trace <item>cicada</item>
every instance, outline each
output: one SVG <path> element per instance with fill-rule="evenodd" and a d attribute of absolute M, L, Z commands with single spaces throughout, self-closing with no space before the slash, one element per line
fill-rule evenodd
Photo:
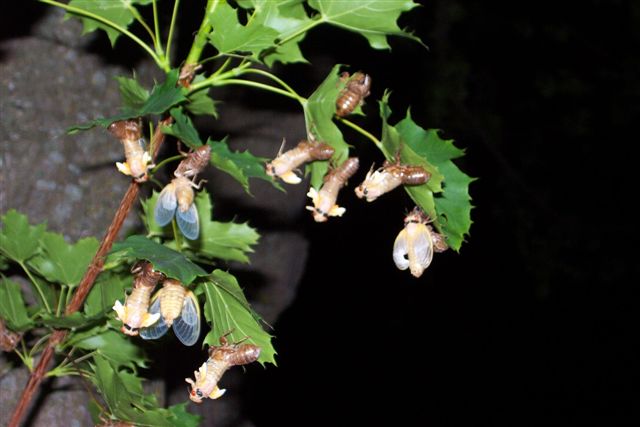
<path fill-rule="evenodd" d="M 371 80 L 370 76 L 361 72 L 354 73 L 350 78 L 347 72 L 342 74 L 342 79 L 347 81 L 344 89 L 340 94 L 336 102 L 336 114 L 341 117 L 349 115 L 360 105 L 362 105 L 364 98 L 370 94 Z"/>
<path fill-rule="evenodd" d="M 123 143 L 126 161 L 123 163 L 119 162 L 115 163 L 119 171 L 126 175 L 132 176 L 135 181 L 140 183 L 148 180 L 148 169 L 154 166 L 150 155 L 146 148 L 145 140 L 142 136 L 141 126 L 139 120 L 120 120 L 109 125 L 108 130 Z"/>
<path fill-rule="evenodd" d="M 194 182 L 196 176 L 209 163 L 211 147 L 207 145 L 203 145 L 186 156 L 174 171 L 175 178 L 162 189 L 154 210 L 154 215 L 157 225 L 164 226 L 170 223 L 175 214 L 177 225 L 185 237 L 191 240 L 197 239 L 199 234 L 199 219 L 194 201 L 195 197 L 194 188 L 199 189 L 201 185 Z"/>
<path fill-rule="evenodd" d="M 326 222 L 329 216 L 342 216 L 347 209 L 341 207 L 336 204 L 338 194 L 341 188 L 345 185 L 347 181 L 357 170 L 359 166 L 359 158 L 353 157 L 348 159 L 339 166 L 326 174 L 322 185 L 319 191 L 312 187 L 307 194 L 313 201 L 314 206 L 305 207 L 312 212 L 315 222 Z"/>
<path fill-rule="evenodd" d="M 301 182 L 301 178 L 293 171 L 303 164 L 318 160 L 328 160 L 335 152 L 334 148 L 327 144 L 322 142 L 310 142 L 306 140 L 301 140 L 296 147 L 283 153 L 279 153 L 277 157 L 266 165 L 266 174 L 273 177 L 278 177 L 288 184 L 297 184 Z"/>
<path fill-rule="evenodd" d="M 200 334 L 200 327 L 201 325 L 199 304 L 195 295 L 181 284 L 178 280 L 166 279 L 163 284 L 163 286 L 153 297 L 148 311 L 153 315 L 159 313 L 160 317 L 157 322 L 148 327 L 140 329 L 140 335 L 144 340 L 155 339 L 163 336 L 171 326 L 176 336 L 184 345 L 189 346 L 194 345 Z"/>
<path fill-rule="evenodd" d="M 133 289 L 130 295 L 126 297 L 124 306 L 117 299 L 112 309 L 116 311 L 117 318 L 123 322 L 122 332 L 128 335 L 133 336 L 138 335 L 140 328 L 148 327 L 160 319 L 160 313 L 150 313 L 148 311 L 151 294 L 157 283 L 164 279 L 164 274 L 153 269 L 153 265 L 147 261 L 141 261 L 136 264 L 132 270 L 134 277 Z"/>
<path fill-rule="evenodd" d="M 10 330 L 6 326 L 4 319 L 0 318 L 0 349 L 5 352 L 10 352 L 14 350 L 22 338 L 22 334 Z"/>
<path fill-rule="evenodd" d="M 434 231 L 426 214 L 420 209 L 416 207 L 413 211 L 406 216 L 404 222 L 405 226 L 400 232 L 395 240 L 393 250 L 393 259 L 397 267 L 401 270 L 405 270 L 409 268 L 412 275 L 417 278 L 421 276 L 426 268 L 428 268 L 432 260 L 434 252 L 444 252 L 448 247 L 444 237 L 438 233 Z"/>
<path fill-rule="evenodd" d="M 227 390 L 218 388 L 218 383 L 224 374 L 230 367 L 240 365 L 245 365 L 255 361 L 260 357 L 261 348 L 252 344 L 241 344 L 238 342 L 233 344 L 229 344 L 225 336 L 220 337 L 220 346 L 212 346 L 209 350 L 209 358 L 198 370 L 194 372 L 195 381 L 187 377 L 185 381 L 191 385 L 190 398 L 193 402 L 201 403 L 204 398 L 216 399 L 222 396 Z"/>
<path fill-rule="evenodd" d="M 385 161 L 382 167 L 376 171 L 370 170 L 367 174 L 365 179 L 355 190 L 356 195 L 360 198 L 365 197 L 368 202 L 373 201 L 382 195 L 394 189 L 400 185 L 418 185 L 426 183 L 432 175 L 420 166 L 403 165 L 399 163 L 399 159 L 394 163 Z"/>

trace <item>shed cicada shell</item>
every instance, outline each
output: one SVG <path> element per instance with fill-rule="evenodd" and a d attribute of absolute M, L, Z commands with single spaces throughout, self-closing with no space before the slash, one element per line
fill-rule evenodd
<path fill-rule="evenodd" d="M 417 278 L 421 276 L 426 268 L 428 268 L 432 261 L 434 252 L 442 252 L 449 248 L 443 236 L 436 232 L 430 224 L 428 216 L 420 209 L 416 207 L 413 211 L 406 216 L 404 222 L 405 226 L 400 232 L 395 240 L 393 248 L 393 259 L 397 267 L 401 270 L 405 270 L 409 268 L 412 275 Z"/>
<path fill-rule="evenodd" d="M 420 166 L 402 165 L 398 159 L 393 163 L 385 161 L 382 167 L 376 171 L 370 170 L 367 174 L 365 179 L 355 190 L 356 195 L 360 198 L 365 198 L 369 202 L 373 201 L 382 195 L 392 190 L 401 185 L 420 185 L 426 183 L 432 175 Z"/>
<path fill-rule="evenodd" d="M 175 215 L 177 224 L 181 232 L 187 239 L 196 240 L 199 234 L 199 220 L 197 210 L 194 203 L 195 195 L 194 188 L 199 190 L 201 183 L 195 184 L 196 175 L 209 163 L 211 149 L 210 145 L 204 145 L 189 153 L 184 158 L 174 172 L 174 179 L 164 187 L 160 194 L 154 210 L 154 217 L 157 224 L 161 226 L 167 225 Z"/>
<path fill-rule="evenodd" d="M 341 188 L 346 185 L 347 181 L 357 170 L 359 166 L 359 160 L 355 157 L 349 158 L 339 166 L 330 171 L 325 175 L 323 183 L 319 191 L 312 187 L 307 194 L 313 201 L 314 206 L 305 207 L 312 212 L 315 222 L 325 222 L 331 216 L 342 216 L 347 209 L 341 207 L 336 204 L 338 194 Z"/>
<path fill-rule="evenodd" d="M 194 372 L 195 377 L 195 381 L 189 378 L 184 380 L 191 385 L 190 398 L 193 402 L 201 403 L 204 398 L 216 399 L 222 396 L 226 391 L 225 389 L 220 389 L 218 383 L 226 371 L 232 366 L 245 365 L 253 362 L 259 359 L 261 348 L 252 344 L 241 344 L 238 342 L 233 344 L 229 344 L 225 336 L 220 337 L 220 346 L 212 346 L 209 350 L 209 358 L 198 370 Z"/>
<path fill-rule="evenodd" d="M 141 183 L 147 181 L 148 177 L 148 169 L 154 166 L 150 155 L 146 148 L 146 144 L 142 134 L 140 120 L 125 120 L 117 121 L 108 126 L 110 133 L 120 140 L 123 145 L 126 161 L 123 163 L 119 162 L 115 163 L 119 171 L 126 175 L 132 176 L 135 181 Z"/>
<path fill-rule="evenodd" d="M 5 352 L 10 352 L 14 350 L 19 343 L 22 338 L 22 334 L 8 329 L 4 320 L 5 319 L 0 318 L 0 349 Z"/>
<path fill-rule="evenodd" d="M 152 326 L 160 317 L 160 313 L 150 313 L 148 311 L 151 294 L 157 283 L 164 279 L 164 274 L 153 269 L 153 265 L 147 261 L 140 261 L 131 269 L 134 276 L 133 288 L 130 295 L 126 297 L 124 305 L 117 299 L 112 309 L 117 313 L 117 318 L 123 322 L 122 332 L 131 336 L 137 336 L 141 328 Z"/>
<path fill-rule="evenodd" d="M 345 88 L 341 92 L 336 102 L 336 114 L 341 117 L 349 115 L 359 106 L 363 104 L 365 98 L 370 94 L 371 80 L 370 76 L 361 72 L 357 72 L 350 76 L 346 72 L 342 74 L 342 79 L 346 81 Z"/>
<path fill-rule="evenodd" d="M 301 178 L 294 171 L 303 164 L 318 160 L 328 160 L 335 152 L 334 148 L 327 144 L 322 142 L 301 140 L 296 147 L 283 153 L 279 153 L 277 157 L 266 165 L 266 171 L 267 175 L 280 178 L 285 182 L 291 184 L 297 184 L 301 182 Z"/>
<path fill-rule="evenodd" d="M 182 285 L 179 281 L 171 279 L 165 279 L 163 286 L 153 297 L 148 311 L 153 315 L 160 313 L 159 320 L 148 327 L 145 327 L 140 330 L 140 336 L 145 340 L 156 339 L 162 336 L 172 327 L 175 335 L 184 345 L 189 346 L 194 345 L 200 334 L 201 319 L 200 318 L 200 310 L 197 298 L 193 293 Z"/>

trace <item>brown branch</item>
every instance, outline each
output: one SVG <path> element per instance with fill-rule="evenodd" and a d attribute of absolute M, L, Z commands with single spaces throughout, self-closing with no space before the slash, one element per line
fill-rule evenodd
<path fill-rule="evenodd" d="M 117 235 L 137 198 L 139 191 L 139 183 L 132 181 L 121 202 L 97 252 L 88 267 L 71 301 L 65 310 L 65 314 L 69 315 L 79 310 L 84 302 L 104 264 L 106 257 L 112 246 Z M 43 352 L 24 389 L 7 427 L 18 427 L 24 413 L 48 370 L 48 366 L 55 352 L 55 347 L 66 338 L 67 330 L 56 330 L 52 334 Z M 151 156 L 155 159 L 164 140 L 165 135 L 160 131 L 159 125 L 151 145 L 155 148 Z M 158 123 L 161 125 L 169 125 L 173 122 L 170 117 Z"/>

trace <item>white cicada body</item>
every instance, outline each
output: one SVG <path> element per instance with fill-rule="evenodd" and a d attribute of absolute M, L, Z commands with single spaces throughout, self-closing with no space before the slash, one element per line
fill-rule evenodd
<path fill-rule="evenodd" d="M 306 163 L 318 160 L 328 160 L 335 152 L 334 148 L 325 143 L 319 142 L 311 142 L 303 140 L 294 148 L 278 155 L 275 159 L 266 164 L 266 173 L 270 176 L 279 178 L 286 183 L 291 184 L 297 184 L 301 182 L 301 178 L 295 173 L 296 168 Z"/>
<path fill-rule="evenodd" d="M 314 206 L 307 206 L 306 209 L 311 211 L 316 222 L 325 222 L 331 216 L 342 216 L 346 209 L 337 205 L 337 200 L 338 194 L 341 188 L 346 185 L 347 180 L 356 172 L 359 166 L 359 161 L 357 157 L 348 158 L 348 159 L 339 166 L 325 175 L 323 184 L 319 191 L 312 187 L 306 195 L 312 199 Z"/>
<path fill-rule="evenodd" d="M 164 274 L 154 270 L 152 264 L 146 261 L 144 261 L 135 265 L 131 272 L 135 275 L 132 293 L 126 297 L 124 305 L 117 299 L 112 309 L 117 313 L 117 318 L 123 322 L 122 332 L 131 336 L 136 336 L 141 328 L 149 327 L 159 319 L 160 314 L 153 314 L 148 311 L 151 294 L 156 284 L 164 278 Z"/>
<path fill-rule="evenodd" d="M 161 226 L 167 225 L 175 215 L 178 227 L 185 237 L 191 240 L 197 240 L 199 233 L 199 220 L 197 211 L 194 203 L 195 195 L 193 188 L 197 186 L 190 180 L 184 176 L 180 176 L 175 178 L 168 184 L 163 189 L 160 194 L 154 210 L 154 215 L 156 223 Z"/>
<path fill-rule="evenodd" d="M 394 163 L 385 162 L 382 168 L 375 171 L 372 170 L 368 172 L 365 179 L 355 190 L 356 195 L 360 198 L 365 198 L 369 202 L 373 201 L 382 195 L 392 190 L 401 185 L 420 185 L 426 183 L 429 179 L 431 175 L 420 166 L 412 166 L 399 164 L 399 160 Z"/>
<path fill-rule="evenodd" d="M 142 133 L 140 124 L 138 120 L 123 120 L 112 123 L 108 128 L 111 133 L 122 142 L 125 154 L 126 161 L 124 163 L 116 162 L 117 169 L 122 173 L 133 177 L 136 182 L 145 182 L 148 178 L 148 169 L 154 166 L 150 155 L 146 149 L 144 138 L 142 138 Z"/>
<path fill-rule="evenodd" d="M 200 334 L 200 328 L 201 324 L 199 304 L 194 294 L 183 286 L 179 281 L 171 279 L 166 279 L 162 288 L 154 295 L 149 308 L 149 313 L 153 315 L 160 313 L 160 317 L 157 322 L 146 328 L 140 329 L 140 336 L 145 340 L 156 339 L 162 336 L 172 327 L 175 335 L 184 345 L 189 346 L 195 344 Z"/>
<path fill-rule="evenodd" d="M 405 219 L 405 227 L 400 232 L 395 240 L 393 250 L 393 259 L 397 267 L 401 270 L 409 269 L 412 275 L 418 279 L 432 262 L 434 252 L 442 252 L 448 248 L 443 236 L 435 232 L 428 222 L 427 216 L 419 209 L 415 209 Z"/>

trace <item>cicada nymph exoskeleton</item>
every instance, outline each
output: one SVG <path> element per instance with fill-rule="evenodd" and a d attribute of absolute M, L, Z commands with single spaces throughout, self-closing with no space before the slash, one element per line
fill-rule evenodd
<path fill-rule="evenodd" d="M 341 117 L 351 114 L 357 107 L 363 104 L 365 98 L 370 94 L 371 80 L 370 76 L 361 72 L 356 72 L 351 76 L 346 72 L 342 74 L 341 80 L 346 80 L 345 88 L 341 91 L 336 103 L 336 114 Z"/>
<path fill-rule="evenodd" d="M 134 276 L 133 288 L 130 294 L 126 297 L 124 305 L 117 299 L 112 309 L 117 313 L 117 318 L 123 322 L 122 332 L 131 336 L 137 336 L 141 328 L 149 327 L 160 318 L 160 313 L 149 313 L 149 308 L 150 298 L 153 290 L 158 283 L 165 278 L 163 273 L 154 270 L 152 264 L 147 261 L 140 261 L 131 269 Z"/>
<path fill-rule="evenodd" d="M 6 352 L 10 352 L 14 350 L 19 343 L 22 337 L 22 333 L 15 332 L 8 329 L 5 323 L 4 319 L 0 318 L 0 350 Z"/>
<path fill-rule="evenodd" d="M 436 232 L 429 223 L 430 221 L 427 215 L 420 209 L 416 207 L 413 211 L 406 216 L 404 222 L 405 226 L 400 232 L 395 240 L 393 250 L 393 259 L 397 267 L 401 270 L 405 270 L 409 268 L 412 275 L 417 278 L 421 276 L 426 268 L 428 268 L 432 261 L 434 252 L 442 252 L 449 248 L 443 236 Z"/>
<path fill-rule="evenodd" d="M 135 120 L 125 120 L 117 121 L 108 126 L 108 130 L 117 138 L 122 142 L 125 154 L 126 161 L 123 163 L 119 162 L 115 163 L 119 171 L 126 175 L 132 176 L 135 181 L 140 183 L 148 180 L 148 169 L 154 166 L 152 163 L 152 158 L 147 150 L 144 138 L 142 137 L 141 122 L 136 118 Z"/>
<path fill-rule="evenodd" d="M 420 185 L 426 183 L 432 175 L 420 166 L 402 165 L 398 159 L 393 163 L 385 161 L 381 169 L 373 171 L 373 168 L 368 172 L 365 179 L 355 190 L 356 195 L 360 198 L 365 198 L 369 202 L 373 201 L 382 195 L 392 190 L 401 185 Z"/>
<path fill-rule="evenodd" d="M 201 183 L 195 184 L 196 175 L 201 172 L 208 163 L 210 158 L 211 149 L 210 145 L 204 145 L 189 153 L 184 158 L 174 172 L 174 179 L 164 187 L 160 194 L 154 210 L 154 216 L 157 224 L 161 226 L 167 225 L 175 215 L 177 224 L 183 235 L 190 240 L 197 240 L 199 233 L 199 220 L 197 210 L 194 203 L 195 197 L 194 188 L 199 190 Z"/>
<path fill-rule="evenodd" d="M 266 164 L 266 171 L 267 175 L 279 178 L 283 181 L 290 184 L 297 184 L 301 182 L 301 177 L 294 172 L 298 167 L 306 163 L 321 160 L 328 160 L 335 152 L 334 148 L 324 142 L 301 140 L 296 147 L 283 153 L 281 151 L 276 158 L 270 162 Z"/>
<path fill-rule="evenodd" d="M 231 366 L 244 365 L 257 361 L 260 355 L 261 348 L 252 344 L 241 344 L 239 343 L 229 344 L 225 335 L 220 338 L 221 346 L 212 346 L 209 350 L 209 358 L 198 370 L 194 372 L 195 377 L 195 381 L 187 377 L 185 381 L 191 385 L 190 399 L 197 403 L 201 403 L 204 398 L 216 399 L 222 396 L 226 390 L 219 388 L 218 383 L 224 374 Z"/>
<path fill-rule="evenodd" d="M 314 206 L 307 206 L 306 208 L 311 211 L 316 222 L 325 222 L 331 216 L 342 216 L 346 209 L 336 204 L 338 194 L 341 188 L 346 185 L 348 179 L 355 174 L 359 166 L 359 160 L 355 157 L 349 158 L 339 166 L 333 169 L 326 174 L 322 185 L 319 191 L 312 187 L 307 194 L 313 201 Z"/>
<path fill-rule="evenodd" d="M 148 311 L 153 315 L 159 313 L 160 315 L 159 320 L 150 326 L 140 330 L 140 336 L 144 339 L 156 339 L 162 336 L 172 327 L 175 335 L 184 345 L 189 346 L 194 345 L 200 334 L 200 328 L 201 324 L 200 315 L 200 310 L 197 298 L 193 293 L 182 285 L 179 281 L 171 279 L 165 279 L 163 286 L 153 297 Z"/>

